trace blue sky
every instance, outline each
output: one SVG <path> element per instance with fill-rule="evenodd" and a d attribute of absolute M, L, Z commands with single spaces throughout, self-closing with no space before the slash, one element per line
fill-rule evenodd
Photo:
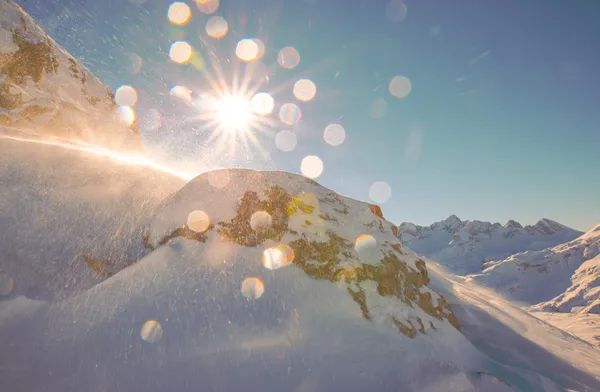
<path fill-rule="evenodd" d="M 405 0 L 407 15 L 402 22 L 393 22 L 386 13 L 388 1 L 368 0 L 222 0 L 216 15 L 224 16 L 230 25 L 228 35 L 219 41 L 207 37 L 203 29 L 209 17 L 196 9 L 193 0 L 184 0 L 192 9 L 191 21 L 184 26 L 174 26 L 167 19 L 168 1 L 156 0 L 21 0 L 17 1 L 56 40 L 113 89 L 124 83 L 135 87 L 141 95 L 136 108 L 146 146 L 158 157 L 189 166 L 193 170 L 232 165 L 299 172 L 302 157 L 316 154 L 324 163 L 324 172 L 316 181 L 345 195 L 368 201 L 371 183 L 382 180 L 390 185 L 393 195 L 381 206 L 387 219 L 396 222 L 409 221 L 426 225 L 454 213 L 462 218 L 505 222 L 512 218 L 531 225 L 543 216 L 585 231 L 600 222 L 600 88 L 600 53 L 594 46 L 600 39 L 600 3 L 593 0 L 570 2 L 533 0 L 479 1 Z M 272 131 L 257 136 L 261 146 L 271 153 L 266 159 L 252 149 L 208 158 L 211 145 L 207 143 L 210 133 L 192 110 L 168 95 L 171 87 L 180 83 L 196 93 L 208 88 L 203 73 L 212 68 L 208 53 L 213 50 L 228 75 L 236 61 L 234 49 L 239 39 L 259 37 L 267 48 L 263 60 L 271 79 L 260 90 L 272 93 L 277 107 L 286 102 L 296 102 L 302 110 L 302 120 L 292 127 L 279 123 L 274 114 Z M 167 58 L 170 45 L 174 39 L 185 39 L 208 61 L 205 70 L 174 63 Z M 317 85 L 317 96 L 306 104 L 293 99 L 292 86 L 298 78 L 309 78 Z M 291 152 L 278 151 L 273 142 L 276 131 L 289 128 L 297 134 L 298 146 Z M 283 69 L 277 65 L 277 54 L 284 46 L 294 46 L 302 58 L 295 70 Z M 323 129 L 332 122 L 344 126 L 347 137 L 342 145 L 334 148 L 323 141 Z M 405 99 L 394 98 L 387 89 L 390 80 L 399 74 L 411 79 L 412 91 Z M 163 114 L 165 122 L 159 129 L 146 129 L 144 120 L 151 108 Z M 369 110 L 375 101 L 384 99 L 388 105 L 384 115 L 374 119 Z M 130 52 L 144 60 L 140 73 L 132 74 Z"/>

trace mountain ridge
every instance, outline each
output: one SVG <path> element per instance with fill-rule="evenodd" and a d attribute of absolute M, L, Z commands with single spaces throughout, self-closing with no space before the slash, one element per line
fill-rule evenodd
<path fill-rule="evenodd" d="M 509 220 L 506 224 L 494 223 L 476 220 L 471 221 L 467 220 L 463 221 L 457 215 L 451 215 L 447 218 L 427 226 L 420 226 L 407 222 L 398 225 L 398 236 L 405 245 L 420 255 L 433 259 L 448 268 L 451 272 L 463 275 L 474 273 L 482 270 L 486 262 L 505 258 L 512 254 L 527 250 L 540 250 L 578 237 L 583 233 L 544 217 L 533 225 L 524 226 L 513 220 Z"/>

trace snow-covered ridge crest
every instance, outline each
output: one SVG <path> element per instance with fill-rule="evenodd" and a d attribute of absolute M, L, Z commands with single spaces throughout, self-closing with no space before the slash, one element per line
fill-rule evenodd
<path fill-rule="evenodd" d="M 213 171 L 198 176 L 170 198 L 158 212 L 145 238 L 146 246 L 152 250 L 180 237 L 197 242 L 206 250 L 205 262 L 220 264 L 224 255 L 232 252 L 250 263 L 260 263 L 264 251 L 284 246 L 293 254 L 293 268 L 299 268 L 310 278 L 335 284 L 352 298 L 363 317 L 375 322 L 388 325 L 411 337 L 434 330 L 441 324 L 459 326 L 444 298 L 428 287 L 429 278 L 425 262 L 403 247 L 393 233 L 395 226 L 383 219 L 379 208 L 370 204 L 343 197 L 302 176 L 281 172 L 264 172 L 242 169 Z M 194 211 L 200 211 L 211 219 L 204 232 L 199 233 L 191 229 L 190 218 Z"/>
<path fill-rule="evenodd" d="M 531 306 L 531 310 L 569 312 L 600 313 L 600 224 L 577 239 L 552 247 L 537 251 L 529 251 L 515 254 L 503 260 L 490 263 L 488 268 L 479 273 L 468 278 L 494 289 L 511 299 L 518 301 L 525 305 Z"/>
<path fill-rule="evenodd" d="M 502 259 L 512 254 L 529 250 L 540 250 L 578 237 L 582 233 L 546 218 L 540 219 L 536 224 L 524 226 L 514 220 L 510 220 L 505 224 L 477 221 L 463 221 L 455 215 L 451 215 L 447 219 L 434 223 L 429 226 L 420 226 L 405 222 L 399 226 L 398 235 L 403 243 L 418 254 L 435 260 L 447 267 L 450 271 L 462 275 L 482 271 L 485 262 Z"/>
<path fill-rule="evenodd" d="M 129 128 L 118 116 L 112 92 L 105 86 L 86 68 L 64 50 L 43 31 L 24 10 L 11 0 L 0 1 L 0 125 L 40 135 L 50 135 L 87 142 L 117 150 L 140 150 L 139 133 L 135 124 Z"/>

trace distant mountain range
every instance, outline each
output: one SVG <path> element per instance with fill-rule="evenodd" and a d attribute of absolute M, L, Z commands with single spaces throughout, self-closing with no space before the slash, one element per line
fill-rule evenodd
<path fill-rule="evenodd" d="M 0 126 L 38 135 L 52 136 L 81 141 L 120 150 L 137 150 L 141 149 L 139 132 L 135 123 L 128 127 L 118 114 L 112 91 L 105 86 L 86 68 L 57 44 L 16 4 L 11 0 L 2 0 L 0 4 Z"/>
<path fill-rule="evenodd" d="M 436 261 L 453 273 L 460 275 L 466 275 L 479 272 L 485 268 L 487 263 L 494 260 L 501 260 L 513 254 L 529 250 L 539 250 L 566 242 L 578 237 L 583 233 L 565 226 L 549 219 L 542 219 L 532 226 L 523 226 L 514 220 L 510 220 L 505 224 L 477 221 L 463 221 L 454 215 L 450 215 L 447 219 L 434 223 L 429 226 L 420 226 L 406 222 L 401 224 L 398 229 L 398 236 L 405 245 L 418 254 Z"/>
<path fill-rule="evenodd" d="M 528 251 L 515 254 L 503 260 L 493 262 L 482 272 L 468 278 L 496 290 L 508 298 L 526 305 L 531 305 L 530 310 L 591 313 L 600 313 L 600 224 L 577 239 L 552 247 L 537 251 Z"/>

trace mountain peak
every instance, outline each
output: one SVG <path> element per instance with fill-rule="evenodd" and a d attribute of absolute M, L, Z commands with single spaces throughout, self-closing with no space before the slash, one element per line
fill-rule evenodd
<path fill-rule="evenodd" d="M 567 229 L 567 227 L 555 221 L 546 218 L 541 218 L 532 228 L 544 234 L 548 235 L 552 235 Z"/>
<path fill-rule="evenodd" d="M 523 227 L 520 223 L 516 221 L 511 219 L 503 226 L 506 228 L 523 228 Z"/>

